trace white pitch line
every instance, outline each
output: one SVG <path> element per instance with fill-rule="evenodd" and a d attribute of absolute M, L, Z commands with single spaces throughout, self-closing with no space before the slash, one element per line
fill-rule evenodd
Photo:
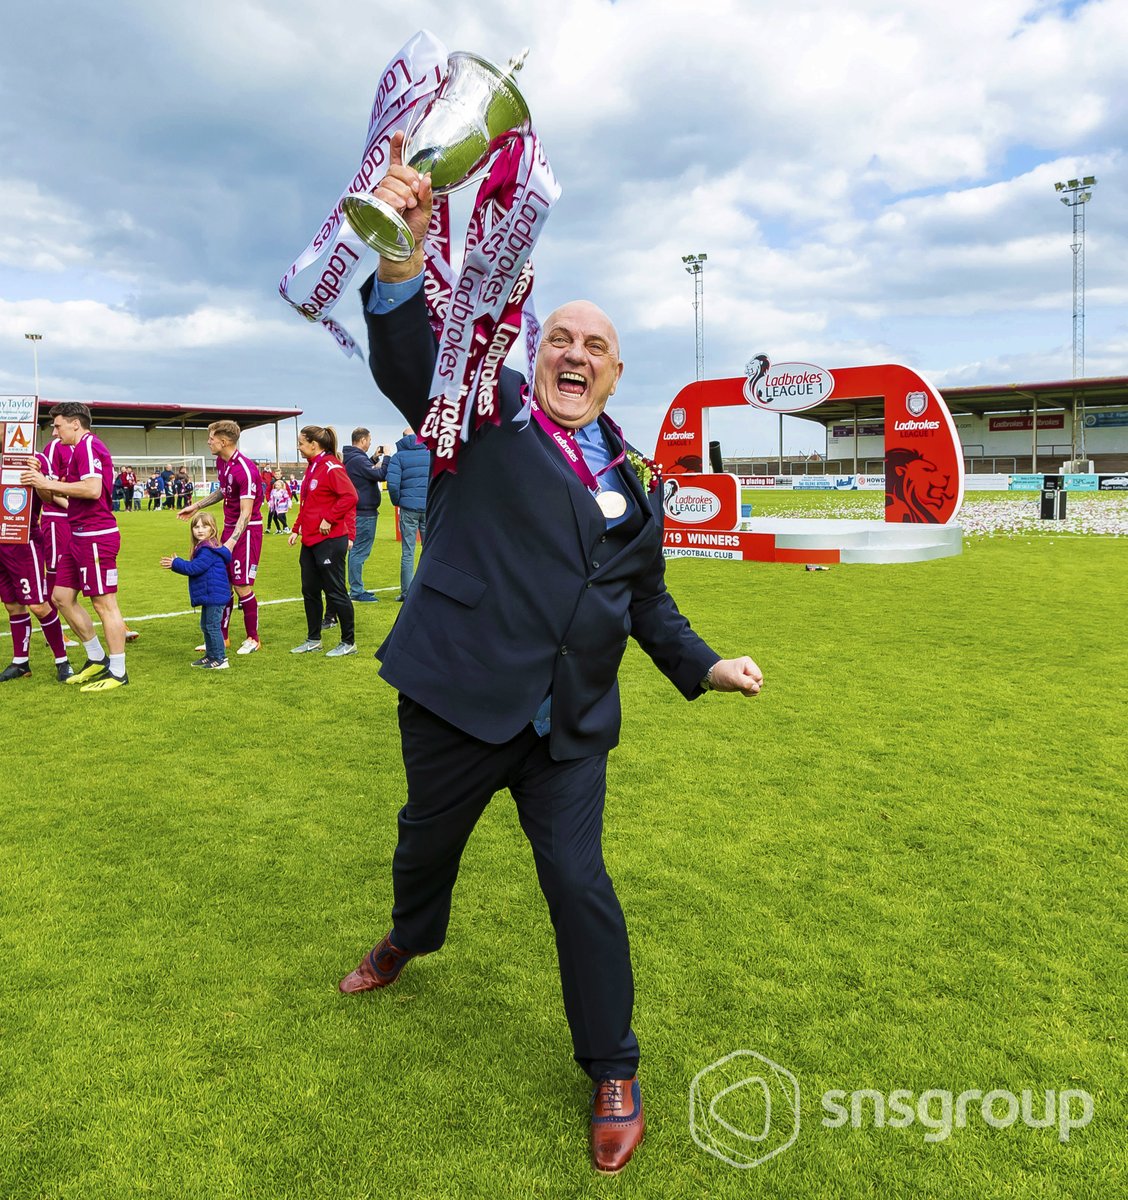
<path fill-rule="evenodd" d="M 196 615 L 197 609 L 136 616 L 123 616 L 123 620 L 128 624 L 161 619 L 181 617 L 187 615 Z M 301 601 L 303 597 L 294 597 L 267 601 L 259 601 L 259 607 L 297 602 Z"/>
<path fill-rule="evenodd" d="M 135 616 L 124 616 L 123 621 L 127 624 L 163 619 L 176 618 L 188 615 L 197 615 L 197 608 L 179 611 Z M 259 607 L 291 603 L 302 602 L 302 596 L 264 601 L 259 600 Z M 369 589 L 374 592 L 387 592 L 399 590 L 397 586 Z M 11 638 L 10 632 L 0 632 L 0 637 Z M 92 617 L 93 622 L 96 626 L 102 624 L 96 617 Z M 63 623 L 64 630 L 70 630 L 69 626 Z"/>

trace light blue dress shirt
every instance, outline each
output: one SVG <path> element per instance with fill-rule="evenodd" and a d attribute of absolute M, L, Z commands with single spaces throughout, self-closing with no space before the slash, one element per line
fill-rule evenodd
<path fill-rule="evenodd" d="M 416 294 L 423 286 L 423 273 L 422 272 L 408 280 L 397 283 L 381 281 L 377 278 L 369 297 L 367 308 L 374 315 L 383 315 L 389 313 Z"/>

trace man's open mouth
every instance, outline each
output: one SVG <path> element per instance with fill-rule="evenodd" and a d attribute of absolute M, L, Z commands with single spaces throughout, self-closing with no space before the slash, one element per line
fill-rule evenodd
<path fill-rule="evenodd" d="M 558 389 L 561 394 L 572 396 L 582 396 L 587 389 L 587 381 L 581 374 L 569 372 L 563 372 L 558 375 L 557 380 Z"/>

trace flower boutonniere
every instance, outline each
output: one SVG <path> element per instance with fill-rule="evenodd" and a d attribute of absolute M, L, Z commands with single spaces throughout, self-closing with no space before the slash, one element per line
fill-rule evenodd
<path fill-rule="evenodd" d="M 659 475 L 659 469 L 656 462 L 629 448 L 626 452 L 626 459 L 631 468 L 639 479 L 644 489 L 649 493 L 657 490 Z"/>

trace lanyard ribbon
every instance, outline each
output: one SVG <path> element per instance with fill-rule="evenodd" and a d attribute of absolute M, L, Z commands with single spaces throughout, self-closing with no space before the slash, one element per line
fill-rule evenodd
<path fill-rule="evenodd" d="M 534 399 L 531 405 L 532 417 L 554 442 L 581 482 L 594 495 L 600 492 L 599 478 L 624 461 L 626 444 L 620 428 L 608 417 L 608 423 L 620 441 L 622 448 L 617 456 L 597 473 L 593 473 L 586 461 L 573 431 L 561 426 L 550 418 Z"/>
<path fill-rule="evenodd" d="M 460 447 L 481 425 L 500 422 L 499 388 L 501 368 L 523 325 L 531 379 L 540 331 L 531 299 L 533 270 L 529 255 L 561 190 L 534 131 L 506 135 L 495 143 L 493 163 L 477 194 L 467 233 L 465 259 L 450 295 L 440 337 L 431 389 L 431 403 L 418 435 L 433 453 L 433 475 L 456 468 Z"/>
<path fill-rule="evenodd" d="M 444 45 L 428 31 L 420 31 L 408 41 L 386 66 L 375 94 L 361 166 L 309 243 L 279 282 L 279 291 L 283 299 L 310 322 L 323 325 L 347 355 L 364 356 L 347 330 L 329 316 L 369 248 L 344 219 L 342 202 L 349 193 L 371 191 L 385 173 L 390 160 L 388 147 L 392 134 L 408 126 L 418 105 L 432 98 L 446 74 L 447 51 Z M 427 235 L 428 262 L 435 258 L 436 266 L 429 268 L 428 283 L 434 277 L 433 289 L 441 291 L 444 281 L 450 287 L 449 253 L 450 245 L 448 201 L 437 198 L 432 223 Z M 292 296 L 295 277 L 323 259 L 323 266 Z"/>

